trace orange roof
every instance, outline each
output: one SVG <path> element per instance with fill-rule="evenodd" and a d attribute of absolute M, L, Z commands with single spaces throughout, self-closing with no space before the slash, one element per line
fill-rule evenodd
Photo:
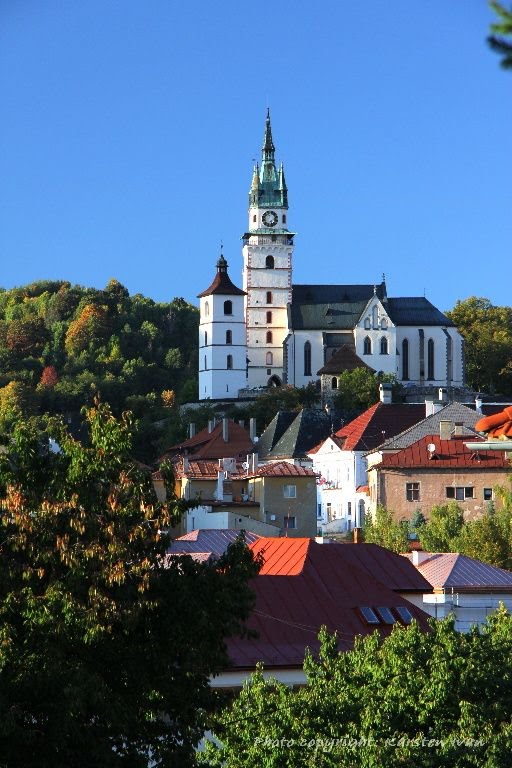
<path fill-rule="evenodd" d="M 194 436 L 177 445 L 173 446 L 166 451 L 164 456 L 182 453 L 192 455 L 196 458 L 213 459 L 232 457 L 244 457 L 254 450 L 254 445 L 246 429 L 232 420 L 228 420 L 228 441 L 223 440 L 223 423 L 217 424 L 210 433 L 207 427 Z"/>
<path fill-rule="evenodd" d="M 425 416 L 425 406 L 421 404 L 399 404 L 378 402 L 358 417 L 337 431 L 333 437 L 343 441 L 339 446 L 344 450 L 370 450 L 376 447 L 389 438 L 420 422 Z"/>
<path fill-rule="evenodd" d="M 261 554 L 264 560 L 264 563 L 258 575 L 282 575 L 291 576 L 301 574 L 311 540 L 310 538 L 274 538 L 276 539 L 262 537 L 249 545 L 255 555 Z"/>

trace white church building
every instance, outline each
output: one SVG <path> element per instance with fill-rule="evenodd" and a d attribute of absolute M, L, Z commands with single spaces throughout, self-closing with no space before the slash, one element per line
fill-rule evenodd
<path fill-rule="evenodd" d="M 464 355 L 463 340 L 453 323 L 424 297 L 388 297 L 384 278 L 379 284 L 351 285 L 337 284 L 335 274 L 330 285 L 293 285 L 292 266 L 295 233 L 288 228 L 288 194 L 283 165 L 276 167 L 270 117 L 267 111 L 261 163 L 254 166 L 249 194 L 248 228 L 242 237 L 243 289 L 234 286 L 228 275 L 228 264 L 222 255 L 217 263 L 217 273 L 210 287 L 200 294 L 199 363 L 199 399 L 237 399 L 239 390 L 286 384 L 300 387 L 319 380 L 318 372 L 342 347 L 348 347 L 365 364 L 376 371 L 394 374 L 400 383 L 427 390 L 434 387 L 458 388 L 464 386 Z"/>

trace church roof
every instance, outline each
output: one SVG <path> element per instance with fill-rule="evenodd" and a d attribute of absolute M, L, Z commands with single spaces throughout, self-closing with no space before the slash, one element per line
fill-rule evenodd
<path fill-rule="evenodd" d="M 395 326 L 420 325 L 426 326 L 431 325 L 443 325 L 449 327 L 455 327 L 454 323 L 424 297 L 404 297 L 400 298 L 388 298 L 386 306 L 386 310 L 391 320 Z"/>
<path fill-rule="evenodd" d="M 366 368 L 374 372 L 374 370 L 361 359 L 350 346 L 345 345 L 338 349 L 334 354 L 321 369 L 317 371 L 317 375 L 326 374 L 339 374 L 344 371 L 350 371 L 359 368 Z"/>
<path fill-rule="evenodd" d="M 375 285 L 293 285 L 292 290 L 291 317 L 291 325 L 294 330 L 308 329 L 312 330 L 328 328 L 334 330 L 353 329 L 372 296 L 376 295 L 384 302 L 386 295 L 385 283 Z"/>

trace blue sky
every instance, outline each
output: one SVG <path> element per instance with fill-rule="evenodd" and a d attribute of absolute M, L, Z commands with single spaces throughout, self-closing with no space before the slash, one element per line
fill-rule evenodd
<path fill-rule="evenodd" d="M 211 283 L 222 240 L 232 279 L 241 285 L 241 235 L 246 229 L 248 192 L 253 161 L 260 156 L 266 107 L 270 105 L 277 160 L 284 161 L 290 201 L 289 227 L 297 232 L 294 265 L 295 283 L 375 283 L 385 272 L 389 296 L 425 295 L 443 311 L 470 295 L 485 296 L 497 305 L 510 305 L 512 233 L 510 143 L 512 132 L 512 75 L 504 72 L 485 42 L 493 15 L 485 0 L 318 0 L 279 0 L 261 4 L 238 0 L 86 0 L 0 0 L 1 183 L 0 188 L 0 286 L 8 288 L 40 279 L 58 279 L 101 288 L 114 276 L 130 290 L 164 302 L 180 295 L 190 302 Z"/>

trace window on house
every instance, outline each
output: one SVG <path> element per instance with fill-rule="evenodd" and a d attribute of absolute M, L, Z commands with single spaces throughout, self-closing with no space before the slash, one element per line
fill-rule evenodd
<path fill-rule="evenodd" d="M 375 328 L 379 328 L 378 317 L 378 307 L 374 305 L 372 312 L 373 327 Z"/>
<path fill-rule="evenodd" d="M 333 377 L 331 381 L 331 387 L 333 390 L 338 388 L 338 381 L 337 377 Z"/>
<path fill-rule="evenodd" d="M 266 342 L 268 343 L 272 343 L 272 333 L 271 331 L 267 331 L 266 336 Z"/>
<path fill-rule="evenodd" d="M 389 607 L 383 606 L 379 606 L 376 610 L 381 619 L 382 619 L 383 623 L 391 625 L 396 623 L 396 620 L 391 611 Z"/>
<path fill-rule="evenodd" d="M 205 312 L 205 316 L 209 316 L 209 303 L 210 302 L 206 301 L 204 307 Z"/>
<path fill-rule="evenodd" d="M 272 311 L 267 311 L 266 314 L 266 320 L 267 324 L 273 323 L 272 322 Z"/>
<path fill-rule="evenodd" d="M 358 608 L 367 624 L 380 624 L 380 620 L 374 610 L 371 607 L 366 606 Z"/>
<path fill-rule="evenodd" d="M 284 523 L 283 527 L 286 529 L 297 529 L 297 520 L 296 516 L 292 516 L 288 515 L 284 517 Z"/>
<path fill-rule="evenodd" d="M 352 516 L 352 504 L 351 502 L 347 502 L 347 516 L 350 517 Z"/>
<path fill-rule="evenodd" d="M 224 314 L 227 315 L 231 315 L 232 313 L 232 301 L 227 299 L 224 303 Z"/>
<path fill-rule="evenodd" d="M 271 352 L 267 352 L 266 355 L 266 365 L 268 366 L 273 365 L 273 353 Z"/>
<path fill-rule="evenodd" d="M 363 354 L 367 355 L 371 355 L 372 353 L 372 348 L 371 341 L 370 337 L 366 336 L 363 343 Z"/>
<path fill-rule="evenodd" d="M 380 340 L 380 354 L 383 355 L 387 355 L 388 353 L 388 341 L 386 337 L 382 337 Z"/>
<path fill-rule="evenodd" d="M 233 368 L 233 359 L 232 355 L 227 355 L 227 362 L 226 366 L 228 370 L 234 369 Z"/>
<path fill-rule="evenodd" d="M 232 344 L 232 332 L 231 330 L 227 330 L 226 333 L 226 344 L 228 345 Z"/>
<path fill-rule="evenodd" d="M 256 223 L 257 221 L 257 217 L 255 213 L 253 216 L 253 223 Z"/>
<path fill-rule="evenodd" d="M 402 380 L 409 380 L 409 343 L 407 339 L 402 340 Z"/>
<path fill-rule="evenodd" d="M 331 502 L 327 502 L 326 507 L 327 520 L 330 522 L 334 519 L 334 515 Z"/>
<path fill-rule="evenodd" d="M 406 485 L 406 501 L 420 501 L 420 486 L 419 482 L 407 482 Z"/>
<path fill-rule="evenodd" d="M 266 294 L 266 302 L 267 304 L 271 304 L 273 299 L 272 297 L 272 293 L 271 291 L 267 291 Z"/>
<path fill-rule="evenodd" d="M 483 491 L 483 497 L 484 501 L 492 501 L 493 499 L 493 489 L 491 488 L 484 488 Z"/>
<path fill-rule="evenodd" d="M 318 503 L 317 506 L 317 519 L 321 519 L 322 517 L 322 507 L 320 503 Z"/>
<path fill-rule="evenodd" d="M 446 488 L 446 498 L 453 499 L 460 501 L 470 498 L 474 498 L 474 487 L 460 487 L 450 486 Z"/>
<path fill-rule="evenodd" d="M 284 498 L 296 498 L 296 485 L 287 484 L 283 486 L 283 494 Z"/>
<path fill-rule="evenodd" d="M 409 609 L 405 606 L 395 606 L 394 609 L 397 614 L 401 620 L 405 624 L 411 624 L 413 620 L 413 617 Z"/>
<path fill-rule="evenodd" d="M 363 499 L 360 499 L 358 503 L 359 515 L 358 525 L 361 526 L 363 525 L 365 516 L 365 504 Z"/>
<path fill-rule="evenodd" d="M 382 318 L 380 324 L 382 330 L 386 330 L 388 326 L 386 318 Z"/>
<path fill-rule="evenodd" d="M 369 329 L 371 328 L 371 322 L 369 317 L 366 317 L 364 321 L 364 328 L 368 330 Z"/>
<path fill-rule="evenodd" d="M 311 376 L 311 345 L 309 341 L 306 341 L 304 345 L 304 376 Z"/>
<path fill-rule="evenodd" d="M 272 255 L 268 255 L 266 258 L 265 264 L 266 268 L 273 269 L 274 267 L 274 258 Z"/>
<path fill-rule="evenodd" d="M 429 339 L 427 346 L 427 377 L 430 381 L 435 379 L 434 361 L 435 359 L 435 350 L 434 343 L 433 339 Z"/>

